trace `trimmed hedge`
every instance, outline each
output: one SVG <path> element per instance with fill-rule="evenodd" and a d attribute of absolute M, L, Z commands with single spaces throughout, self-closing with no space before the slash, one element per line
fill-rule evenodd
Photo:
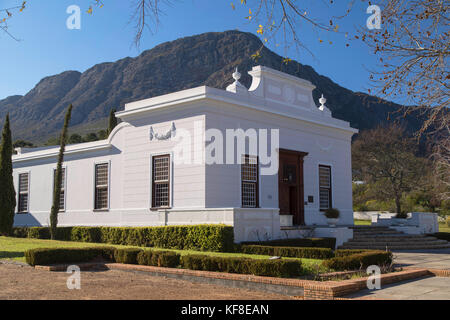
<path fill-rule="evenodd" d="M 181 257 L 181 267 L 187 269 L 195 270 L 212 271 L 243 274 L 249 274 L 262 276 L 283 277 L 293 277 L 301 275 L 303 271 L 301 261 L 285 260 L 280 259 L 276 260 L 251 259 L 247 258 L 223 257 L 216 257 L 204 255 L 187 255 Z"/>
<path fill-rule="evenodd" d="M 13 237 L 22 238 L 27 238 L 28 236 L 28 227 L 14 227 L 13 230 Z"/>
<path fill-rule="evenodd" d="M 371 265 L 388 265 L 392 263 L 392 259 L 393 257 L 391 252 L 373 250 L 373 251 L 332 258 L 332 259 L 325 260 L 321 263 L 324 267 L 338 271 L 354 270 L 358 270 L 362 268 L 366 268 Z"/>
<path fill-rule="evenodd" d="M 125 248 L 123 249 L 115 249 L 114 254 L 114 258 L 115 262 L 119 263 L 128 264 L 137 264 L 137 255 L 144 250 L 137 248 Z"/>
<path fill-rule="evenodd" d="M 241 244 L 250 245 L 272 246 L 281 247 L 292 247 L 325 248 L 329 248 L 334 250 L 336 245 L 336 238 L 294 238 L 292 239 L 285 239 L 275 240 L 256 242 L 246 242 Z"/>
<path fill-rule="evenodd" d="M 278 277 L 293 277 L 301 275 L 303 272 L 301 261 L 297 260 L 284 260 L 280 259 L 276 260 L 240 258 L 232 257 L 218 257 L 203 255 L 187 255 L 180 258 L 179 254 L 170 251 L 148 250 L 144 250 L 137 248 L 123 248 L 118 249 L 109 247 L 88 247 L 86 248 L 40 248 L 28 250 L 25 253 L 26 261 L 31 265 L 40 265 L 64 263 L 71 263 L 88 262 L 98 258 L 120 263 L 125 263 L 175 268 L 181 265 L 182 268 L 195 270 L 212 271 Z"/>
<path fill-rule="evenodd" d="M 233 227 L 222 225 L 193 225 L 189 226 L 140 227 L 57 227 L 57 240 L 70 241 L 114 244 L 147 247 L 156 247 L 176 249 L 194 249 L 207 251 L 230 252 L 234 250 L 234 234 Z M 30 228 L 14 228 L 14 234 L 20 237 L 24 237 L 40 239 L 50 239 L 50 231 L 48 227 L 32 227 Z"/>
<path fill-rule="evenodd" d="M 241 253 L 252 254 L 265 255 L 285 257 L 307 258 L 318 259 L 327 259 L 333 257 L 333 251 L 329 248 L 322 248 L 294 247 L 282 247 L 272 246 L 250 245 L 241 245 Z"/>
<path fill-rule="evenodd" d="M 180 255 L 174 252 L 170 251 L 148 250 L 142 250 L 137 256 L 137 262 L 139 265 L 143 265 L 163 267 L 175 268 L 180 265 Z"/>
<path fill-rule="evenodd" d="M 436 232 L 438 233 L 430 234 L 428 235 L 431 236 L 438 238 L 437 239 L 450 241 L 450 233 L 448 232 Z"/>
<path fill-rule="evenodd" d="M 377 251 L 378 250 L 360 249 L 338 249 L 334 251 L 334 256 L 337 257 L 343 257 L 361 253 Z"/>
<path fill-rule="evenodd" d="M 64 263 L 87 262 L 91 261 L 97 258 L 101 258 L 106 260 L 113 261 L 115 248 L 111 247 L 87 247 L 85 248 L 39 248 L 27 250 L 25 252 L 25 258 L 27 263 L 31 265 L 40 265 Z"/>

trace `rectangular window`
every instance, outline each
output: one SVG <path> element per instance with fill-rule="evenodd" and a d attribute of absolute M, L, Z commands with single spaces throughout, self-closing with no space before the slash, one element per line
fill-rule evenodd
<path fill-rule="evenodd" d="M 19 182 L 18 203 L 18 212 L 21 213 L 27 213 L 29 210 L 29 173 L 21 173 L 23 174 L 19 174 Z"/>
<path fill-rule="evenodd" d="M 60 202 L 59 207 L 60 205 L 60 211 L 65 211 L 65 178 L 66 174 L 65 172 L 65 168 L 62 168 L 62 174 L 61 187 Z M 54 169 L 54 180 L 56 183 L 56 169 Z"/>
<path fill-rule="evenodd" d="M 152 208 L 169 207 L 170 205 L 170 155 L 162 155 L 153 157 L 152 162 L 152 188 L 153 192 L 152 199 Z"/>
<path fill-rule="evenodd" d="M 95 167 L 95 209 L 100 210 L 104 209 L 108 209 L 108 170 L 109 166 L 106 162 L 102 164 L 96 164 Z"/>
<path fill-rule="evenodd" d="M 319 165 L 319 192 L 320 206 L 320 210 L 325 210 L 332 207 L 332 200 L 331 177 L 331 166 Z"/>
<path fill-rule="evenodd" d="M 258 159 L 256 156 L 242 155 L 241 174 L 241 187 L 242 203 L 242 207 L 247 208 L 254 208 L 258 207 Z"/>

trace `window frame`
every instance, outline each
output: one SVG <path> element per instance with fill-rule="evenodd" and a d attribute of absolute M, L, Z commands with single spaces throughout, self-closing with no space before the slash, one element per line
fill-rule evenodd
<path fill-rule="evenodd" d="M 173 185 L 173 164 L 172 162 L 173 156 L 171 152 L 170 153 L 166 153 L 152 154 L 150 158 L 150 210 L 166 209 L 170 209 L 172 207 Z M 155 182 L 154 167 L 154 160 L 158 158 L 163 158 L 166 157 L 169 159 L 168 164 L 168 173 L 167 171 L 168 179 Z M 162 184 L 167 182 L 168 186 L 168 206 L 155 206 L 156 198 L 155 193 L 156 191 L 155 184 Z"/>
<path fill-rule="evenodd" d="M 332 199 L 333 201 L 332 181 L 333 183 L 332 174 L 332 167 L 331 165 L 319 164 L 318 167 L 318 183 L 319 195 L 318 199 L 319 209 L 322 213 L 328 209 L 333 208 L 333 204 Z M 320 180 L 320 169 L 323 168 L 327 168 L 329 171 L 329 186 L 328 188 L 324 187 L 321 187 Z M 321 205 L 321 190 L 323 189 L 327 189 L 328 191 L 328 208 L 322 208 Z"/>
<path fill-rule="evenodd" d="M 93 211 L 97 212 L 108 211 L 109 211 L 110 207 L 110 180 L 111 182 L 110 175 L 111 165 L 110 161 L 100 161 L 102 162 L 98 162 L 94 163 L 94 173 L 93 180 L 94 188 Z M 108 180 L 106 185 L 101 185 L 102 187 L 106 186 L 107 190 L 107 207 L 103 208 L 97 208 L 97 188 L 98 190 L 97 181 L 97 167 L 101 165 L 107 165 L 107 178 Z"/>
<path fill-rule="evenodd" d="M 19 172 L 18 175 L 18 186 L 17 191 L 18 189 L 17 196 L 17 214 L 25 214 L 29 213 L 30 209 L 30 180 L 31 172 L 29 171 L 25 172 Z M 25 193 L 23 192 L 21 192 L 20 189 L 20 176 L 26 174 L 28 179 L 27 180 L 27 193 L 26 191 L 27 197 L 27 207 L 25 211 L 21 211 L 20 209 L 20 205 L 21 195 Z"/>
<path fill-rule="evenodd" d="M 259 208 L 260 206 L 260 179 L 259 172 L 260 174 L 259 161 L 259 157 L 255 155 L 243 154 L 241 155 L 240 174 L 240 189 L 241 207 L 244 208 Z M 244 180 L 243 173 L 243 165 L 245 165 L 244 160 L 245 158 L 249 158 L 252 157 L 257 160 L 256 161 L 256 181 L 248 180 Z M 255 206 L 250 206 L 244 205 L 244 196 L 243 189 L 244 183 L 250 183 L 255 184 Z"/>
<path fill-rule="evenodd" d="M 63 199 L 64 203 L 64 207 L 62 210 L 60 206 L 60 208 L 59 212 L 64 212 L 66 211 L 66 207 L 67 203 L 66 200 L 67 191 L 66 193 L 67 187 L 67 170 L 66 166 L 62 166 L 63 174 L 63 179 L 64 179 L 63 183 L 61 187 L 64 191 L 64 197 Z M 53 202 L 53 196 L 55 184 L 55 180 L 56 168 L 53 168 L 53 182 L 52 187 L 53 185 L 52 192 L 52 204 Z"/>

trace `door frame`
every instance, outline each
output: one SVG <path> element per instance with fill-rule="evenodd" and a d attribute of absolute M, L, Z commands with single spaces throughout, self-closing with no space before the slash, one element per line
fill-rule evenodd
<path fill-rule="evenodd" d="M 287 149 L 280 148 L 278 149 L 279 163 L 279 168 L 278 175 L 280 175 L 282 169 L 281 164 L 280 158 L 282 154 L 289 155 L 297 156 L 297 169 L 298 173 L 297 178 L 297 183 L 298 187 L 297 194 L 297 211 L 298 215 L 297 217 L 293 216 L 294 225 L 305 225 L 304 212 L 304 174 L 303 167 L 304 157 L 308 155 L 308 152 L 305 152 Z M 280 185 L 278 183 L 278 198 L 280 199 Z M 279 183 L 280 176 L 276 181 Z"/>

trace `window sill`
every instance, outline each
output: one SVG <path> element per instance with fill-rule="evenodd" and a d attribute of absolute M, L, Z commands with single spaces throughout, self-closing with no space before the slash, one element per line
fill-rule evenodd
<path fill-rule="evenodd" d="M 16 214 L 28 214 L 31 212 L 16 212 Z"/>
<path fill-rule="evenodd" d="M 104 208 L 106 209 L 93 209 L 94 212 L 109 212 L 109 208 Z"/>
<path fill-rule="evenodd" d="M 152 207 L 151 206 L 150 211 L 156 211 L 161 209 L 165 210 L 163 209 L 172 209 L 172 207 Z"/>

